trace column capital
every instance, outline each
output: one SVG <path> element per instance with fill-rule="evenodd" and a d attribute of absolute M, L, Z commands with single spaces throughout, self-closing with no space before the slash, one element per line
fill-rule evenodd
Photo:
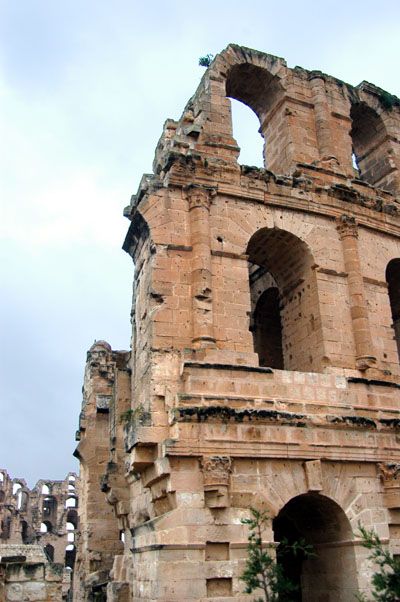
<path fill-rule="evenodd" d="M 358 239 L 358 225 L 354 217 L 344 214 L 337 218 L 336 219 L 336 227 L 338 231 L 341 240 L 346 237 L 350 236 Z"/>
<path fill-rule="evenodd" d="M 217 192 L 216 188 L 212 187 L 207 187 L 195 184 L 190 184 L 184 188 L 189 202 L 189 210 L 191 210 L 198 207 L 202 207 L 208 210 L 210 209 L 211 199 L 215 196 Z"/>

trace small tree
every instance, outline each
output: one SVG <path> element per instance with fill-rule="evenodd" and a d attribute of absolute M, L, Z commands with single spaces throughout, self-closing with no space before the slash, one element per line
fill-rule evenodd
<path fill-rule="evenodd" d="M 251 594 L 255 589 L 261 589 L 263 593 L 263 598 L 259 598 L 254 602 L 276 602 L 291 601 L 291 595 L 299 590 L 299 586 L 291 581 L 284 575 L 282 567 L 276 560 L 275 554 L 271 554 L 274 544 L 265 545 L 261 539 L 269 518 L 268 512 L 250 508 L 251 518 L 243 519 L 241 523 L 249 525 L 248 546 L 248 557 L 245 569 L 241 577 L 246 584 L 245 593 Z M 306 557 L 314 555 L 312 547 L 306 543 L 304 539 L 299 540 L 291 544 L 285 539 L 280 542 L 278 553 L 282 556 L 289 554 Z"/>
<path fill-rule="evenodd" d="M 385 549 L 377 533 L 372 530 L 367 530 L 359 524 L 359 528 L 362 539 L 362 545 L 371 551 L 369 558 L 379 566 L 379 570 L 372 575 L 372 584 L 374 589 L 372 593 L 373 599 L 379 602 L 400 602 L 400 560 Z M 359 601 L 367 600 L 364 594 L 358 597 Z"/>

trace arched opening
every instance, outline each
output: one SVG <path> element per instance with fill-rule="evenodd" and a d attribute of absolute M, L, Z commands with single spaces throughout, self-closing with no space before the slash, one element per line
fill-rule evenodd
<path fill-rule="evenodd" d="M 1 485 L 4 481 L 4 475 L 1 471 L 0 473 L 0 483 Z"/>
<path fill-rule="evenodd" d="M 394 332 L 394 336 L 396 341 L 399 358 L 400 360 L 400 259 L 394 259 L 389 262 L 386 271 L 386 279 L 388 286 L 388 291 L 392 315 L 392 325 Z"/>
<path fill-rule="evenodd" d="M 77 506 L 77 500 L 75 496 L 72 496 L 68 497 L 65 503 L 65 508 L 76 508 Z"/>
<path fill-rule="evenodd" d="M 251 304 L 250 330 L 252 331 L 255 351 L 258 355 L 260 365 L 279 369 L 315 372 L 320 370 L 323 355 L 321 329 L 319 314 L 318 294 L 314 270 L 314 261 L 308 246 L 300 239 L 291 233 L 277 228 L 262 228 L 251 237 L 247 247 Z"/>
<path fill-rule="evenodd" d="M 26 512 L 28 503 L 28 496 L 27 492 L 22 490 L 22 488 L 18 490 L 17 495 L 17 509 L 21 511 L 22 512 Z"/>
<path fill-rule="evenodd" d="M 76 549 L 74 545 L 70 544 L 66 546 L 65 553 L 65 566 L 71 568 L 69 569 L 73 569 L 75 561 L 76 553 Z"/>
<path fill-rule="evenodd" d="M 43 533 L 52 533 L 53 529 L 52 524 L 50 521 L 43 521 L 40 526 L 40 532 Z"/>
<path fill-rule="evenodd" d="M 17 482 L 13 484 L 13 488 L 12 489 L 13 495 L 16 495 L 18 492 L 22 487 L 21 483 Z"/>
<path fill-rule="evenodd" d="M 264 140 L 259 130 L 260 126 L 259 120 L 256 114 L 243 103 L 231 97 L 232 129 L 233 136 L 240 148 L 240 153 L 238 160 L 239 164 L 259 167 L 263 167 L 264 163 Z"/>
<path fill-rule="evenodd" d="M 389 181 L 387 177 L 392 170 L 390 165 L 388 151 L 385 126 L 380 116 L 369 106 L 362 102 L 359 102 L 352 105 L 350 113 L 352 121 L 352 128 L 350 133 L 352 138 L 353 152 L 353 166 L 355 165 L 358 171 L 357 176 L 370 184 L 379 186 L 391 190 Z"/>
<path fill-rule="evenodd" d="M 44 497 L 42 509 L 43 513 L 43 518 L 47 520 L 51 521 L 55 523 L 57 520 L 57 501 L 55 497 L 51 496 Z"/>
<path fill-rule="evenodd" d="M 310 493 L 295 497 L 286 504 L 273 521 L 274 540 L 279 542 L 286 538 L 290 543 L 303 539 L 313 546 L 315 556 L 305 559 L 300 556 L 288 555 L 283 557 L 278 544 L 277 551 L 277 561 L 281 565 L 285 577 L 289 579 L 298 586 L 298 593 L 291 596 L 291 602 L 314 602 L 319 599 L 328 602 L 344 602 L 355 598 L 358 588 L 352 529 L 344 511 L 332 500 L 322 495 Z"/>
<path fill-rule="evenodd" d="M 24 544 L 28 544 L 32 542 L 32 536 L 30 528 L 27 522 L 25 521 L 21 521 L 21 537 L 22 541 Z"/>
<path fill-rule="evenodd" d="M 50 490 L 48 485 L 44 484 L 43 484 L 41 489 L 41 493 L 44 495 L 48 495 L 50 494 Z"/>
<path fill-rule="evenodd" d="M 283 359 L 282 342 L 282 326 L 280 312 L 279 290 L 275 287 L 269 287 L 262 293 L 257 302 L 255 307 L 253 324 L 252 328 L 253 332 L 254 348 L 259 357 L 259 365 L 279 369 L 284 369 Z"/>
<path fill-rule="evenodd" d="M 51 544 L 47 544 L 44 546 L 44 550 L 48 559 L 50 562 L 54 562 L 54 548 Z"/>
<path fill-rule="evenodd" d="M 67 524 L 67 525 L 73 525 L 73 529 L 77 529 L 78 527 L 78 515 L 76 509 L 69 509 L 67 513 L 67 518 L 66 516 Z M 67 526 L 67 530 L 70 528 Z"/>
<path fill-rule="evenodd" d="M 278 77 L 269 72 L 266 68 L 260 67 L 247 63 L 232 66 L 227 76 L 226 83 L 226 96 L 247 105 L 258 116 L 258 123 L 254 126 L 264 140 L 263 153 L 263 163 L 265 167 L 280 172 L 279 168 L 282 163 L 282 145 L 278 144 L 277 135 L 282 130 L 278 126 L 280 116 L 275 115 L 267 119 L 272 108 L 284 94 Z M 234 107 L 233 112 L 244 113 L 242 109 Z M 259 166 L 259 159 L 254 165 Z M 244 134 L 245 140 L 248 136 Z"/>

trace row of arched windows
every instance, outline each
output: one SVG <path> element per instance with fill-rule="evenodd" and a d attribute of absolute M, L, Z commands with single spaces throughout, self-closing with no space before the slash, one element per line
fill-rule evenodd
<path fill-rule="evenodd" d="M 251 306 L 250 330 L 253 336 L 254 350 L 258 354 L 260 366 L 266 366 L 277 369 L 317 372 L 322 371 L 323 340 L 319 301 L 319 296 L 313 258 L 306 244 L 294 235 L 286 231 L 274 228 L 263 228 L 253 235 L 247 247 Z M 400 259 L 392 259 L 386 268 L 386 278 L 392 321 L 393 333 L 400 357 Z M 337 324 L 339 331 L 342 324 Z"/>

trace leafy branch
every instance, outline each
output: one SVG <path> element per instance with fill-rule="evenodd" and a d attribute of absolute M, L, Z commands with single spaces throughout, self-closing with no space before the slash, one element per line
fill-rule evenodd
<path fill-rule="evenodd" d="M 263 534 L 269 520 L 269 513 L 250 508 L 251 518 L 243 519 L 241 523 L 249 525 L 248 546 L 248 556 L 245 569 L 240 579 L 245 582 L 245 593 L 250 594 L 255 590 L 260 589 L 263 593 L 263 598 L 257 598 L 256 602 L 277 602 L 290 601 L 293 595 L 300 587 L 285 576 L 282 566 L 278 563 L 272 550 L 275 548 L 274 544 L 263 544 Z M 313 548 L 303 539 L 291 543 L 285 538 L 279 543 L 279 553 L 281 557 L 287 554 L 303 559 L 314 555 Z"/>
<path fill-rule="evenodd" d="M 369 557 L 380 569 L 372 575 L 372 584 L 374 589 L 372 593 L 373 599 L 379 602 L 399 602 L 400 598 L 400 559 L 392 554 L 382 543 L 377 533 L 372 530 L 368 530 L 359 523 L 359 529 L 362 540 L 362 545 L 371 551 Z M 364 594 L 358 594 L 358 601 L 368 601 Z"/>

